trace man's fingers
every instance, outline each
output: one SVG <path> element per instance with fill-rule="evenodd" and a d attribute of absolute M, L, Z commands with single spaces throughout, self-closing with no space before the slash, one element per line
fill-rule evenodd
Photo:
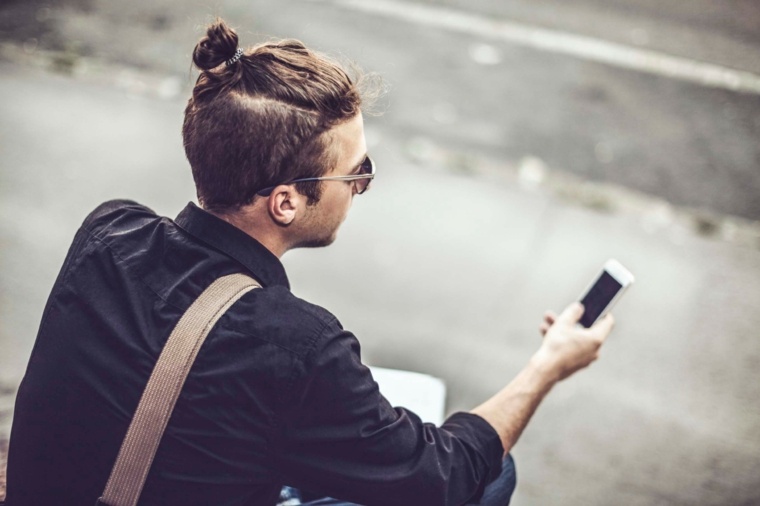
<path fill-rule="evenodd" d="M 544 313 L 542 322 L 539 326 L 539 330 L 542 336 L 545 336 L 551 326 L 556 322 L 557 316 L 553 311 L 548 310 Z"/>
<path fill-rule="evenodd" d="M 599 320 L 592 326 L 590 330 L 591 330 L 600 337 L 603 342 L 612 330 L 614 326 L 614 318 L 611 314 L 607 314 L 605 317 Z"/>
<path fill-rule="evenodd" d="M 557 322 L 561 322 L 566 325 L 573 325 L 577 323 L 583 315 L 584 309 L 583 305 L 579 302 L 574 302 L 565 308 L 556 320 Z"/>
<path fill-rule="evenodd" d="M 544 314 L 544 321 L 550 326 L 556 321 L 557 317 L 557 315 L 552 311 L 546 311 Z"/>

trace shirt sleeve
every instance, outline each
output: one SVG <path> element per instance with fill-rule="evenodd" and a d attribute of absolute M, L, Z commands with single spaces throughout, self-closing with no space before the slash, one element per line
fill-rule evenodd
<path fill-rule="evenodd" d="M 337 322 L 325 329 L 294 379 L 290 398 L 282 420 L 282 441 L 278 467 L 287 484 L 323 495 L 367 505 L 455 505 L 478 500 L 486 485 L 499 475 L 503 450 L 498 434 L 484 419 L 469 413 L 454 413 L 440 428 L 421 421 L 418 416 L 405 408 L 393 408 L 381 394 L 368 368 L 361 363 L 359 343 L 352 334 L 341 329 Z"/>

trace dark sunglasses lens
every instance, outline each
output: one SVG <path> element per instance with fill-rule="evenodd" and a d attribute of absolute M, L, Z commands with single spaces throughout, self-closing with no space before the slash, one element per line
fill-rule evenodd
<path fill-rule="evenodd" d="M 372 160 L 367 156 L 362 163 L 360 167 L 360 174 L 365 175 L 370 175 L 374 174 L 374 164 Z M 364 193 L 369 187 L 372 180 L 370 177 L 365 179 L 359 179 L 355 180 L 357 193 L 360 194 Z"/>
<path fill-rule="evenodd" d="M 374 172 L 374 163 L 368 155 L 362 162 L 360 168 L 360 173 L 363 174 L 373 174 Z"/>

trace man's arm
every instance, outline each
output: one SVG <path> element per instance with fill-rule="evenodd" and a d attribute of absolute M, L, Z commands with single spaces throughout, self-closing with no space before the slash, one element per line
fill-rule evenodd
<path fill-rule="evenodd" d="M 597 358 L 600 347 L 612 329 L 614 321 L 610 314 L 587 330 L 576 325 L 583 313 L 583 306 L 577 302 L 567 307 L 559 317 L 548 326 L 543 325 L 542 329 L 545 333 L 543 344 L 526 366 L 506 387 L 471 412 L 484 418 L 499 434 L 505 452 L 509 452 L 516 442 L 541 401 L 557 382 L 568 377 L 577 371 L 587 366 Z"/>
<path fill-rule="evenodd" d="M 287 484 L 301 489 L 363 505 L 458 505 L 477 501 L 486 485 L 498 476 L 503 458 L 499 436 L 483 417 L 467 413 L 457 413 L 449 417 L 440 428 L 423 422 L 412 412 L 400 407 L 395 408 L 382 396 L 369 370 L 361 362 L 359 343 L 351 333 L 343 331 L 335 321 L 327 325 L 316 339 L 312 350 L 295 369 L 295 374 L 288 373 L 290 387 L 282 404 L 283 410 L 277 418 L 279 433 L 275 455 L 277 470 Z"/>

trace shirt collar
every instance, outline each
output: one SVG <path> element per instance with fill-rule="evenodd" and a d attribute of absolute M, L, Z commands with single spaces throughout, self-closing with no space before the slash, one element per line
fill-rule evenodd
<path fill-rule="evenodd" d="M 281 285 L 289 289 L 290 285 L 284 268 L 279 259 L 263 245 L 241 230 L 190 202 L 178 215 L 175 222 L 182 229 L 214 248 L 231 257 L 240 263 L 251 272 L 256 279 L 264 286 Z"/>

